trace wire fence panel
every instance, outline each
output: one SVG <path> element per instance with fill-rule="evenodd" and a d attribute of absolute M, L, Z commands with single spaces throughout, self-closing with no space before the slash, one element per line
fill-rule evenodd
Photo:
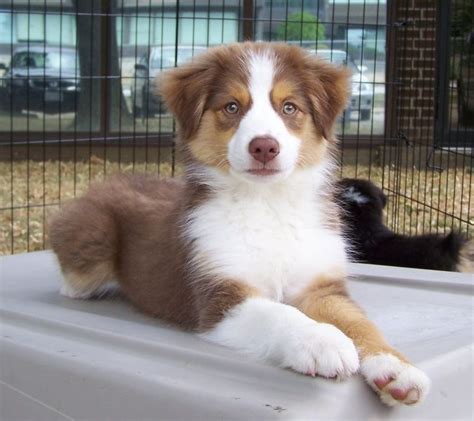
<path fill-rule="evenodd" d="M 371 179 L 389 194 L 387 224 L 402 233 L 443 232 L 454 228 L 470 235 L 474 224 L 473 207 L 472 150 L 474 135 L 474 33 L 472 4 L 466 0 L 427 2 L 423 0 L 388 1 L 384 0 L 174 0 L 0 0 L 0 255 L 47 248 L 46 219 L 65 201 L 82 193 L 92 182 L 117 172 L 144 172 L 170 176 L 180 174 L 181 169 L 174 145 L 175 122 L 155 92 L 155 78 L 163 71 L 185 62 L 210 47 L 245 40 L 284 42 L 298 45 L 334 63 L 347 65 L 352 71 L 350 102 L 336 126 L 341 142 L 341 175 Z"/>

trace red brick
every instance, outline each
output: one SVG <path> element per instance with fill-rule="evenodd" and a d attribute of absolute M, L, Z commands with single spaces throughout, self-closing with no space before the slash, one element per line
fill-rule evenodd
<path fill-rule="evenodd" d="M 434 99 L 435 93 L 435 87 L 433 86 L 428 86 L 421 89 L 418 92 L 418 96 L 422 98 L 425 98 L 430 97 Z"/>
<path fill-rule="evenodd" d="M 436 30 L 434 29 L 425 29 L 422 31 L 422 35 L 423 39 L 431 39 L 435 40 L 436 38 Z"/>
<path fill-rule="evenodd" d="M 425 68 L 431 68 L 435 67 L 435 59 L 431 57 L 428 57 L 426 58 L 414 60 L 413 61 L 414 68 L 423 68 L 423 72 Z"/>
<path fill-rule="evenodd" d="M 434 9 L 429 9 L 431 10 L 425 9 L 423 10 L 422 11 L 422 18 L 426 20 L 436 20 L 436 10 Z"/>
<path fill-rule="evenodd" d="M 434 108 L 429 109 L 423 108 L 421 114 L 421 116 L 426 118 L 426 124 L 433 121 L 435 112 Z"/>
<path fill-rule="evenodd" d="M 397 101 L 397 107 L 399 107 L 401 109 L 405 109 L 409 110 L 413 107 L 414 103 L 414 99 L 407 97 L 403 97 Z"/>
<path fill-rule="evenodd" d="M 419 47 L 415 47 L 415 40 L 419 38 L 405 38 L 402 33 L 402 35 L 398 38 L 398 43 L 397 48 L 399 51 L 402 50 L 417 50 L 418 48 Z"/>
<path fill-rule="evenodd" d="M 399 74 L 399 78 L 403 80 L 406 79 L 411 79 L 418 78 L 420 75 L 420 73 L 418 69 L 413 69 L 401 68 Z"/>
<path fill-rule="evenodd" d="M 435 58 L 436 60 L 436 51 L 433 49 L 427 49 L 425 50 L 420 50 L 423 58 Z"/>
<path fill-rule="evenodd" d="M 432 98 L 421 98 L 423 99 L 418 98 L 414 100 L 414 106 L 417 107 L 429 108 L 434 106 L 434 103 Z"/>
<path fill-rule="evenodd" d="M 396 50 L 404 57 L 413 58 L 419 58 L 421 55 L 422 50 L 418 49 L 407 48 L 403 48 L 403 49 L 401 52 L 400 49 Z"/>
<path fill-rule="evenodd" d="M 403 31 L 403 36 L 406 37 L 415 38 L 413 37 L 418 37 L 420 30 L 418 27 L 414 26 L 407 26 Z"/>
<path fill-rule="evenodd" d="M 435 40 L 429 39 L 417 39 L 414 44 L 416 48 L 434 48 L 436 43 L 435 44 Z"/>
<path fill-rule="evenodd" d="M 422 77 L 423 79 L 430 78 L 434 78 L 436 73 L 436 72 L 434 67 L 430 68 L 426 68 L 422 69 L 422 73 L 421 71 Z"/>
<path fill-rule="evenodd" d="M 413 6 L 417 8 L 430 9 L 435 9 L 436 7 L 436 1 L 434 0 L 414 0 L 413 5 Z"/>
<path fill-rule="evenodd" d="M 412 25 L 414 21 L 421 19 L 421 9 L 415 8 L 409 8 L 407 12 L 402 12 L 404 17 L 405 18 L 410 21 Z"/>
<path fill-rule="evenodd" d="M 408 87 L 406 88 L 402 88 L 400 91 L 402 96 L 407 97 L 414 98 L 419 96 L 420 90 Z"/>
<path fill-rule="evenodd" d="M 426 78 L 426 77 L 422 79 L 417 79 L 413 80 L 412 86 L 416 88 L 423 88 L 429 85 L 430 86 L 434 85 L 436 81 L 435 80 L 434 78 Z"/>

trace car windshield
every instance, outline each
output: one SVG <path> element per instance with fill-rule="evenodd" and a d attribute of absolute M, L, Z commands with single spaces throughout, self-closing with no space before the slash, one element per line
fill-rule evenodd
<path fill-rule="evenodd" d="M 335 64 L 346 64 L 346 54 L 343 52 L 336 51 L 330 50 L 318 50 L 317 49 L 316 54 L 322 58 L 331 62 Z"/>
<path fill-rule="evenodd" d="M 12 67 L 17 68 L 39 68 L 74 69 L 79 65 L 75 54 L 67 52 L 43 52 L 23 51 L 15 54 L 12 60 Z"/>
<path fill-rule="evenodd" d="M 320 57 L 331 62 L 332 63 L 338 65 L 344 65 L 348 66 L 351 70 L 358 70 L 356 65 L 351 59 L 347 60 L 347 56 L 344 51 L 328 50 L 316 50 L 316 54 Z"/>
<path fill-rule="evenodd" d="M 194 48 L 190 47 L 186 48 L 180 47 L 177 50 L 177 58 L 176 56 L 176 48 L 167 48 L 162 50 L 158 49 L 153 53 L 151 63 L 151 69 L 159 69 L 175 67 L 175 60 L 177 59 L 177 66 L 187 61 L 204 50 L 203 48 Z"/>

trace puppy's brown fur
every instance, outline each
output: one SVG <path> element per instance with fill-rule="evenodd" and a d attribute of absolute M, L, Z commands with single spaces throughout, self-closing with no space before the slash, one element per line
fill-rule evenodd
<path fill-rule="evenodd" d="M 295 299 L 292 304 L 310 317 L 318 321 L 332 324 L 336 326 L 352 339 L 357 348 L 362 359 L 368 356 L 380 353 L 388 353 L 396 356 L 403 361 L 407 362 L 406 358 L 387 343 L 383 336 L 374 324 L 368 320 L 361 308 L 350 298 L 341 276 L 336 276 L 332 275 L 325 278 L 318 279 Z"/>
<path fill-rule="evenodd" d="M 197 162 L 228 173 L 227 149 L 228 143 L 252 101 L 247 88 L 249 75 L 245 67 L 239 64 L 248 52 L 271 48 L 280 64 L 270 96 L 275 111 L 281 113 L 283 101 L 291 100 L 297 107 L 297 113 L 291 118 L 281 115 L 286 127 L 302 139 L 298 167 L 314 166 L 331 153 L 336 143 L 333 133 L 335 120 L 345 107 L 348 96 L 348 70 L 337 68 L 293 46 L 245 43 L 213 49 L 190 63 L 166 73 L 160 81 L 162 96 L 178 123 L 179 141 L 188 170 L 185 181 L 159 181 L 153 177 L 119 176 L 92 188 L 87 194 L 64 207 L 52 221 L 50 231 L 51 244 L 59 259 L 67 286 L 88 296 L 109 280 L 118 281 L 125 294 L 136 307 L 147 313 L 186 328 L 204 331 L 212 328 L 225 316 L 226 312 L 249 297 L 261 294 L 259 290 L 235 279 L 216 279 L 194 270 L 208 258 L 193 248 L 192 240 L 187 239 L 184 230 L 189 221 L 190 211 L 214 194 L 205 183 L 200 183 L 193 175 L 193 164 Z M 315 320 L 334 324 L 355 341 L 363 358 L 379 353 L 390 353 L 406 360 L 388 345 L 375 327 L 348 297 L 343 282 L 343 272 L 318 279 L 291 303 Z M 239 113 L 230 115 L 225 112 L 225 103 L 237 100 L 241 107 Z M 337 229 L 337 213 L 331 203 L 326 207 L 333 227 Z"/>
<path fill-rule="evenodd" d="M 164 74 L 159 81 L 159 90 L 170 110 L 177 118 L 179 129 L 180 144 L 184 157 L 194 159 L 202 163 L 227 171 L 230 167 L 226 157 L 228 143 L 238 127 L 240 121 L 252 104 L 247 88 L 249 78 L 248 69 L 242 65 L 243 59 L 250 51 L 259 52 L 269 47 L 266 43 L 241 43 L 213 49 L 211 54 L 203 54 L 187 65 Z M 350 72 L 345 68 L 338 68 L 314 56 L 303 53 L 301 49 L 283 44 L 274 44 L 272 47 L 281 66 L 275 76 L 275 86 L 270 95 L 276 111 L 281 109 L 282 102 L 289 100 L 297 105 L 299 110 L 295 117 L 287 118 L 279 112 L 288 128 L 304 140 L 299 161 L 300 167 L 317 164 L 325 157 L 327 152 L 335 149 L 336 141 L 333 131 L 334 122 L 347 104 L 349 88 L 348 83 Z M 241 110 L 236 115 L 228 115 L 223 110 L 224 104 L 235 99 L 241 104 Z"/>
<path fill-rule="evenodd" d="M 184 195 L 185 186 L 177 182 L 159 182 L 155 177 L 118 176 L 105 183 L 92 187 L 86 195 L 65 206 L 52 221 L 50 228 L 51 244 L 59 259 L 67 282 L 73 283 L 71 287 L 87 292 L 97 287 L 98 281 L 119 280 L 123 290 L 132 303 L 149 314 L 188 327 L 194 327 L 197 321 L 192 290 L 184 280 L 183 272 L 186 247 L 180 240 L 177 231 L 179 215 L 184 204 L 181 199 Z M 160 279 L 173 279 L 173 282 L 160 282 Z M 103 273 L 104 266 L 108 268 L 108 273 Z M 93 284 L 88 288 L 85 283 Z M 138 282 L 141 288 L 135 288 Z"/>
<path fill-rule="evenodd" d="M 209 193 L 205 185 L 196 185 L 191 177 L 186 183 L 177 181 L 159 181 L 153 177 L 119 176 L 90 189 L 86 195 L 66 205 L 52 221 L 50 228 L 51 244 L 58 257 L 66 279 L 72 289 L 83 291 L 86 297 L 110 280 L 118 281 L 126 296 L 142 311 L 188 328 L 208 328 L 219 320 L 226 309 L 248 296 L 258 293 L 235 280 L 219 281 L 217 290 L 213 287 L 215 280 L 201 280 L 200 288 L 196 288 L 189 265 L 190 246 L 182 236 L 182 228 L 186 221 L 187 212 L 205 199 Z M 186 65 L 166 73 L 160 79 L 160 90 L 163 98 L 177 119 L 179 143 L 187 164 L 197 161 L 227 172 L 230 166 L 226 158 L 228 142 L 251 103 L 247 86 L 249 77 L 248 69 L 241 65 L 242 59 L 251 50 L 258 51 L 267 48 L 267 44 L 242 43 L 214 49 Z M 305 54 L 298 48 L 285 45 L 272 46 L 282 66 L 275 78 L 276 82 L 271 97 L 276 109 L 280 109 L 284 100 L 290 99 L 299 107 L 298 115 L 286 121 L 289 129 L 297 133 L 304 139 L 299 166 L 315 165 L 335 143 L 331 128 L 337 116 L 346 105 L 348 92 L 346 69 L 337 69 L 316 57 Z M 222 108 L 230 99 L 238 101 L 242 108 L 237 115 L 226 115 Z M 195 263 L 200 256 L 193 256 Z"/>

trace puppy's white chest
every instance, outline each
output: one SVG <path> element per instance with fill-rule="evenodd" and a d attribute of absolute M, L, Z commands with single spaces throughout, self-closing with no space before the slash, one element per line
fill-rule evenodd
<path fill-rule="evenodd" d="M 345 260 L 344 246 L 342 240 L 338 235 L 321 226 L 319 209 L 312 201 L 296 204 L 284 199 L 267 200 L 263 197 L 252 197 L 244 200 L 229 195 L 212 199 L 193 211 L 188 234 L 193 241 L 195 257 L 198 261 L 200 270 L 220 278 L 236 280 L 247 283 L 260 289 L 265 296 L 280 301 L 297 292 L 310 282 L 319 274 L 326 273 L 335 267 L 341 267 Z"/>

